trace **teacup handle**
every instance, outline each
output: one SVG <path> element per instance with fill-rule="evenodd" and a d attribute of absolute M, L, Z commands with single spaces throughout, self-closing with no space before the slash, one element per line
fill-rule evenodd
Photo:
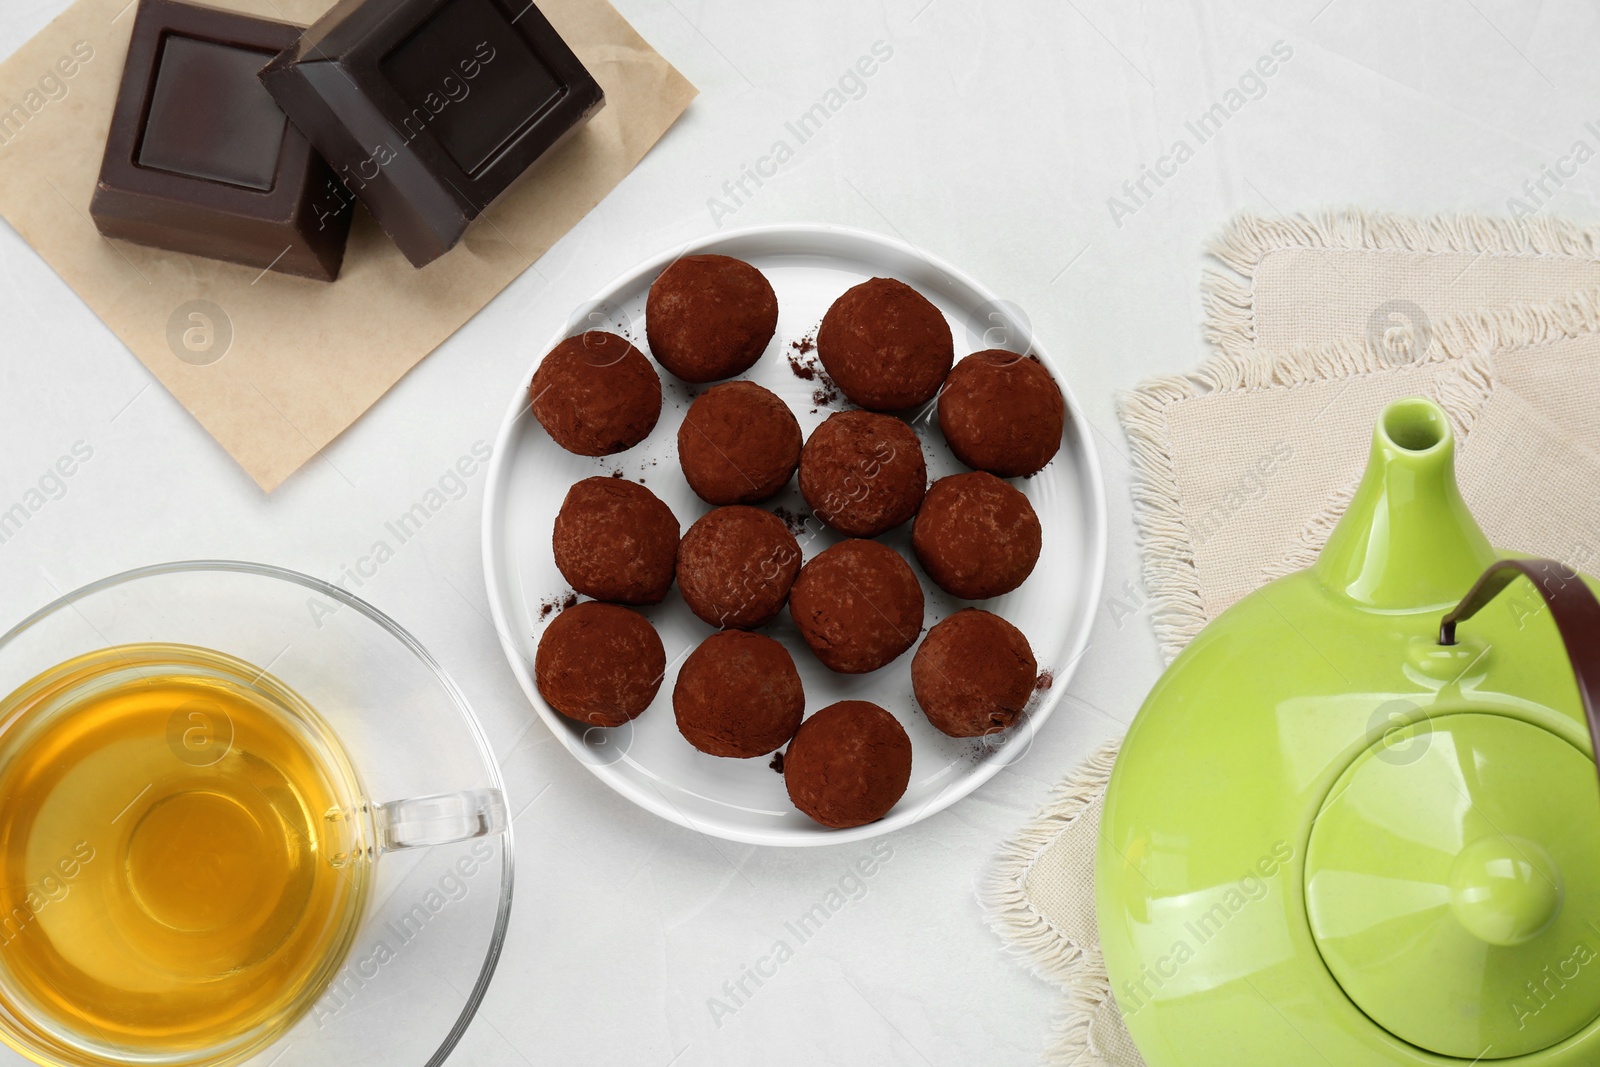
<path fill-rule="evenodd" d="M 504 832 L 508 824 L 505 797 L 499 789 L 488 788 L 398 800 L 374 806 L 374 818 L 379 852 L 449 844 Z"/>
<path fill-rule="evenodd" d="M 1472 617 L 1519 576 L 1526 576 L 1548 604 L 1572 667 L 1591 735 L 1596 761 L 1600 764 L 1600 602 L 1575 570 L 1551 559 L 1500 559 L 1488 567 L 1455 609 L 1442 618 L 1439 637 L 1440 645 L 1456 645 L 1456 624 Z"/>

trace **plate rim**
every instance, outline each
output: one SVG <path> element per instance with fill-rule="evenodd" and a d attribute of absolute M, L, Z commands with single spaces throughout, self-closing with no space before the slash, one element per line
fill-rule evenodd
<path fill-rule="evenodd" d="M 1087 418 L 1059 364 L 1033 339 L 1032 350 L 1052 373 L 1067 405 L 1069 441 L 1080 450 L 1084 475 L 1086 557 L 1084 595 L 1074 614 L 1078 629 L 1064 666 L 1055 672 L 1050 695 L 1028 715 L 1019 734 L 998 753 L 918 807 L 857 827 L 804 834 L 743 828 L 694 820 L 672 803 L 610 770 L 613 765 L 582 758 L 565 718 L 548 705 L 538 690 L 531 666 L 512 637 L 501 595 L 503 575 L 497 561 L 499 535 L 503 532 L 505 483 L 510 442 L 527 407 L 526 398 L 535 370 L 549 351 L 572 333 L 575 323 L 570 312 L 552 337 L 536 352 L 513 394 L 496 436 L 487 474 L 481 524 L 481 550 L 491 618 L 507 662 L 534 711 L 573 758 L 614 791 L 645 810 L 687 829 L 738 843 L 784 847 L 828 846 L 870 839 L 912 826 L 965 799 L 1029 749 L 1060 701 L 1088 647 L 1107 566 L 1108 521 L 1103 471 Z M 658 272 L 678 258 L 711 250 L 730 242 L 801 235 L 864 243 L 919 260 L 989 303 L 999 303 L 997 293 L 946 261 L 888 234 L 838 224 L 789 222 L 742 227 L 697 236 L 670 250 L 653 255 L 624 270 L 577 308 L 602 306 L 618 291 Z"/>

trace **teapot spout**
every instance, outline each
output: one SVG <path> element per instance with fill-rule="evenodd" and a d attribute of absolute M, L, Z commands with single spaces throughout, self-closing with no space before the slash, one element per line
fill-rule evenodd
<path fill-rule="evenodd" d="M 1496 556 L 1460 495 L 1455 473 L 1455 440 L 1448 418 L 1437 403 L 1418 397 L 1394 401 L 1384 409 L 1375 428 L 1368 466 L 1351 504 L 1329 538 L 1313 570 L 1326 587 L 1371 609 L 1392 611 L 1433 610 L 1455 603 Z"/>

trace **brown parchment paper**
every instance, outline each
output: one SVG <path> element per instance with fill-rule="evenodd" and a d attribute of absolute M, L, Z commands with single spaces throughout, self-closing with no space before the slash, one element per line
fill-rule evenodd
<path fill-rule="evenodd" d="M 410 369 L 483 307 L 613 189 L 686 108 L 697 91 L 604 0 L 539 0 L 539 7 L 606 91 L 606 108 L 475 223 L 460 246 L 424 269 L 413 269 L 365 211 L 358 209 L 340 280 L 325 284 L 103 239 L 87 216 L 136 8 L 129 0 L 79 0 L 0 66 L 0 212 L 265 491 L 271 491 L 359 417 Z M 333 0 L 209 0 L 210 4 L 301 24 L 313 22 Z"/>

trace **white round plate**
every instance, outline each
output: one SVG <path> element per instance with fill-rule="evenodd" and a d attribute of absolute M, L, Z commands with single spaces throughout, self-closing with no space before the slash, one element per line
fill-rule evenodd
<path fill-rule="evenodd" d="M 1041 521 L 1045 544 L 1037 567 L 1020 589 L 979 605 L 1006 618 L 1024 632 L 1052 685 L 1039 688 L 1023 720 L 1005 733 L 978 739 L 949 738 L 929 725 L 914 700 L 910 678 L 911 651 L 869 676 L 837 675 L 824 668 L 804 645 L 786 611 L 763 630 L 789 649 L 803 678 L 808 714 L 841 699 L 870 699 L 895 713 L 913 741 L 911 784 L 895 809 L 877 823 L 846 830 L 826 830 L 795 809 L 768 757 L 745 760 L 714 757 L 695 750 L 677 731 L 671 698 L 679 663 L 713 630 L 690 612 L 675 587 L 664 603 L 643 609 L 663 639 L 669 667 L 655 702 L 634 722 L 612 729 L 583 726 L 556 713 L 538 693 L 532 668 L 539 637 L 571 590 L 555 566 L 550 542 L 554 518 L 570 485 L 587 476 L 616 473 L 643 483 L 671 507 L 685 530 L 710 508 L 690 491 L 678 465 L 675 434 L 692 397 L 686 385 L 661 369 L 664 398 L 660 421 L 646 441 L 622 454 L 596 459 L 572 455 L 555 444 L 528 412 L 528 374 L 512 398 L 494 450 L 486 492 L 483 538 L 489 601 L 506 655 L 531 703 L 557 738 L 602 780 L 638 805 L 686 827 L 734 841 L 774 845 L 836 844 L 883 834 L 926 818 L 965 796 L 1027 750 L 1054 708 L 1088 639 L 1104 569 L 1106 532 L 1103 488 L 1089 428 L 1057 364 L 1034 342 L 1033 349 L 1061 386 L 1069 409 L 1061 451 L 1041 473 L 1012 482 L 1027 494 Z M 929 298 L 950 321 L 958 359 L 977 349 L 1028 343 L 1024 317 L 956 269 L 891 238 L 837 226 L 782 225 L 714 235 L 654 258 L 628 272 L 573 315 L 566 328 L 536 353 L 539 358 L 563 338 L 590 328 L 622 333 L 647 354 L 643 315 L 648 287 L 666 265 L 686 254 L 719 253 L 751 262 L 767 276 L 779 299 L 779 322 L 773 342 L 747 377 L 785 399 L 807 435 L 845 401 L 818 402 L 820 383 L 797 376 L 790 360 L 820 366 L 793 346 L 813 338 L 825 311 L 844 290 L 872 276 L 897 277 Z M 810 518 L 794 481 L 763 507 L 788 511 L 807 560 L 841 538 Z M 964 470 L 943 442 L 931 407 L 909 416 L 927 455 L 930 480 Z M 881 538 L 913 563 L 926 593 L 925 628 L 966 605 L 934 587 L 914 562 L 908 523 Z"/>

